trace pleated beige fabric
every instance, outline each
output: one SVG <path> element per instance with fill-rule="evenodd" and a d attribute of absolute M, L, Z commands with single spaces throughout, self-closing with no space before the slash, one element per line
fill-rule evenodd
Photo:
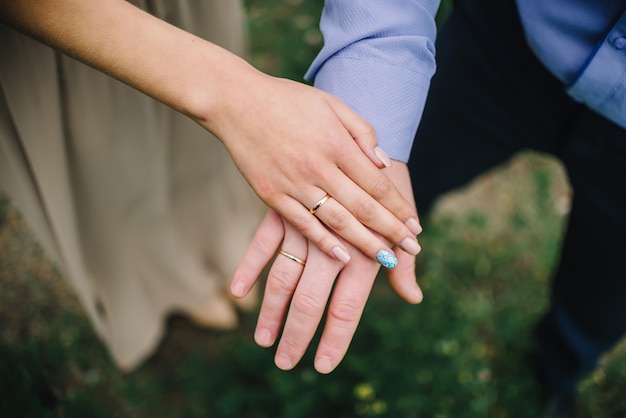
<path fill-rule="evenodd" d="M 49 255 L 58 265 L 75 289 L 90 319 L 120 368 L 131 369 L 153 351 L 163 332 L 164 317 L 175 310 L 190 313 L 206 325 L 228 327 L 236 324 L 235 302 L 229 297 L 228 286 L 234 270 L 261 219 L 263 207 L 239 173 L 221 143 L 194 122 L 138 92 L 7 27 L 0 25 L 0 188 L 8 194 Z M 147 0 L 134 3 L 159 17 L 240 54 L 244 53 L 243 9 L 237 0 Z M 253 301 L 238 302 L 249 306 Z"/>

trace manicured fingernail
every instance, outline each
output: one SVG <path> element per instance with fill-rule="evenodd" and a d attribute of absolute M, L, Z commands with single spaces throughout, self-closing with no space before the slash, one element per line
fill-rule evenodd
<path fill-rule="evenodd" d="M 315 362 L 315 368 L 319 373 L 326 374 L 330 373 L 333 369 L 333 365 L 329 357 L 319 357 Z"/>
<path fill-rule="evenodd" d="M 417 235 L 421 233 L 422 232 L 422 228 L 418 221 L 414 218 L 409 218 L 405 223 L 405 224 L 413 234 Z"/>
<path fill-rule="evenodd" d="M 336 259 L 345 264 L 349 262 L 351 258 L 349 254 L 346 250 L 341 247 L 337 246 L 336 246 L 331 249 L 331 252 Z"/>
<path fill-rule="evenodd" d="M 293 363 L 291 359 L 287 354 L 283 353 L 278 353 L 275 359 L 275 363 L 280 369 L 285 370 L 289 370 L 293 368 Z"/>
<path fill-rule="evenodd" d="M 416 240 L 410 237 L 405 237 L 400 243 L 401 248 L 408 253 L 412 255 L 416 255 L 420 252 L 421 248 Z"/>
<path fill-rule="evenodd" d="M 272 345 L 272 336 L 269 330 L 265 328 L 262 328 L 256 331 L 254 338 L 257 344 L 263 347 L 268 347 Z"/>
<path fill-rule="evenodd" d="M 397 257 L 391 252 L 387 250 L 381 250 L 377 253 L 376 257 L 378 261 L 379 261 L 381 265 L 389 269 L 393 268 L 397 265 L 398 261 Z"/>
<path fill-rule="evenodd" d="M 238 283 L 234 285 L 233 286 L 231 290 L 232 295 L 236 297 L 242 297 L 245 295 L 245 291 L 243 283 Z"/>
<path fill-rule="evenodd" d="M 392 163 L 389 157 L 382 149 L 377 146 L 377 147 L 374 148 L 374 153 L 385 167 L 389 167 L 393 164 Z"/>

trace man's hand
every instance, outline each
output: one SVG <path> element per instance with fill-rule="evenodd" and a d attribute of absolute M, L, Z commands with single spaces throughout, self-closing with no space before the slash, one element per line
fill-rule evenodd
<path fill-rule="evenodd" d="M 285 254 L 279 253 L 270 270 L 255 334 L 255 341 L 264 348 L 274 344 L 280 332 L 281 325 L 285 322 L 283 332 L 276 351 L 275 362 L 278 367 L 285 370 L 293 368 L 303 356 L 320 322 L 328 303 L 328 314 L 315 359 L 315 369 L 321 373 L 329 373 L 338 365 L 345 355 L 362 314 L 366 302 L 381 265 L 344 241 L 344 245 L 350 250 L 351 260 L 345 265 L 330 257 L 309 242 L 294 228 L 274 211 L 269 210 L 251 243 L 235 274 L 232 284 L 232 294 L 237 297 L 242 297 L 252 288 L 264 266 L 272 259 L 280 245 Z M 391 286 L 402 298 L 411 303 L 419 303 L 422 299 L 422 293 L 416 282 L 415 257 L 395 247 L 399 265 L 387 272 Z M 396 185 L 408 201 L 413 202 L 410 179 L 406 165 L 395 161 L 392 167 L 385 169 L 385 173 Z"/>

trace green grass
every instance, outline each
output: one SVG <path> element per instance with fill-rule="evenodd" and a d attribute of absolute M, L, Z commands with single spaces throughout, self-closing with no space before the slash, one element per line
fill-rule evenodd
<path fill-rule="evenodd" d="M 117 371 L 77 305 L 63 290 L 62 281 L 25 234 L 14 211 L 6 211 L 1 241 L 18 244 L 1 247 L 0 268 L 3 290 L 0 294 L 0 416 L 5 417 L 305 417 L 537 417 L 536 388 L 524 361 L 533 322 L 545 307 L 548 277 L 555 262 L 565 217 L 554 203 L 561 177 L 555 163 L 530 153 L 519 158 L 512 166 L 491 175 L 460 196 L 448 197 L 435 212 L 420 240 L 424 250 L 419 259 L 418 275 L 426 300 L 418 307 L 399 302 L 381 276 L 345 361 L 329 376 L 317 375 L 312 366 L 312 349 L 296 369 L 285 373 L 272 366 L 273 349 L 261 349 L 252 342 L 255 314 L 243 315 L 241 328 L 230 333 L 200 330 L 183 318 L 171 318 L 168 335 L 157 353 L 136 371 L 125 376 Z M 583 417 L 617 417 L 626 415 L 626 344 L 609 354 L 601 367 L 579 386 Z M 496 200 L 488 202 L 497 212 L 486 211 L 471 191 L 487 182 Z"/>
<path fill-rule="evenodd" d="M 400 302 L 380 276 L 347 357 L 337 370 L 326 376 L 317 374 L 312 367 L 312 349 L 292 372 L 282 372 L 273 366 L 273 350 L 259 348 L 252 341 L 255 313 L 242 316 L 241 327 L 232 333 L 200 330 L 183 318 L 171 318 L 167 335 L 157 353 L 133 373 L 125 375 L 116 370 L 73 297 L 68 294 L 62 280 L 31 239 L 5 197 L 0 199 L 0 417 L 186 417 L 246 418 L 369 417 L 538 417 L 535 384 L 524 361 L 530 328 L 545 307 L 549 276 L 555 264 L 566 214 L 562 202 L 566 188 L 558 165 L 542 156 L 527 154 L 458 195 L 443 199 L 419 240 L 424 250 L 419 257 L 418 276 L 426 298 L 420 306 Z M 273 74 L 299 79 L 319 45 L 315 27 L 322 1 L 248 0 L 251 20 L 253 63 Z M 600 368 L 579 386 L 582 416 L 602 418 L 626 416 L 626 344 L 609 353 Z"/>

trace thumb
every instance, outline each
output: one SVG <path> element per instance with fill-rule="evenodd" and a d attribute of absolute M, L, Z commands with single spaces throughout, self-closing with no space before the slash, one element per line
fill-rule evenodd
<path fill-rule="evenodd" d="M 377 141 L 375 129 L 360 116 L 337 97 L 330 96 L 329 104 L 336 115 L 344 127 L 355 141 L 363 153 L 379 168 L 391 167 L 392 163 L 388 155 L 377 145 Z"/>

